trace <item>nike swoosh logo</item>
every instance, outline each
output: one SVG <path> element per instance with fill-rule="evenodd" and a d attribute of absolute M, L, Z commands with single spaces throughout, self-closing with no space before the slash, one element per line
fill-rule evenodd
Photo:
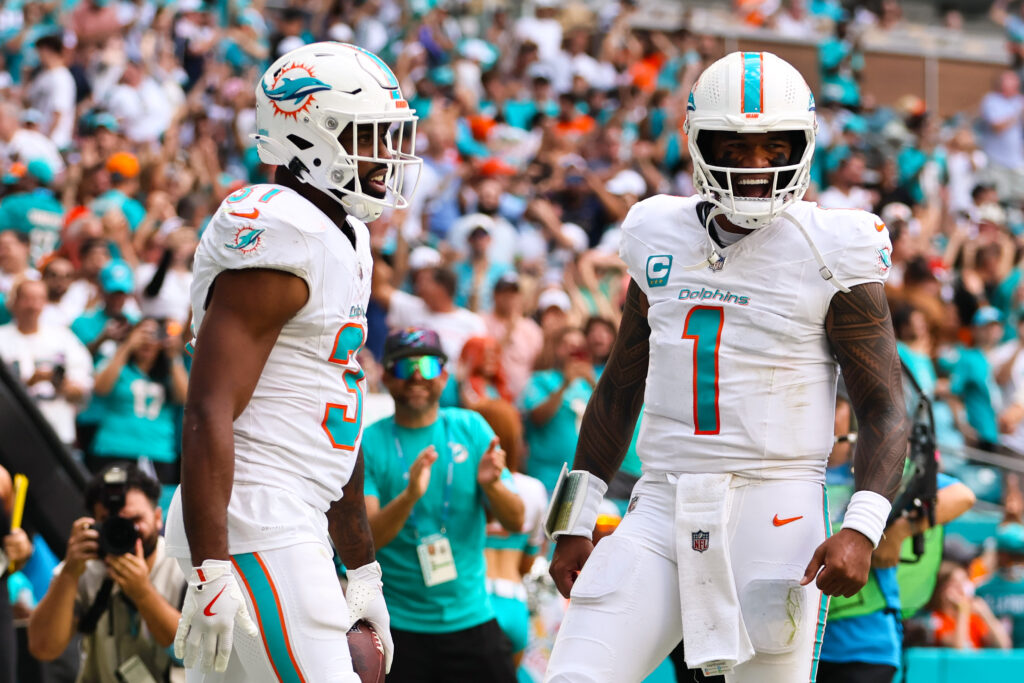
<path fill-rule="evenodd" d="M 229 215 L 249 219 L 256 219 L 259 217 L 260 213 L 258 209 L 253 209 L 252 211 L 243 213 L 244 212 L 229 212 Z"/>
<path fill-rule="evenodd" d="M 773 519 L 773 525 L 777 527 L 785 525 L 803 518 L 802 515 L 789 518 L 780 519 L 776 513 Z"/>
<path fill-rule="evenodd" d="M 217 615 L 210 610 L 226 588 L 224 585 L 221 589 L 208 604 L 203 611 L 203 615 L 210 617 Z"/>

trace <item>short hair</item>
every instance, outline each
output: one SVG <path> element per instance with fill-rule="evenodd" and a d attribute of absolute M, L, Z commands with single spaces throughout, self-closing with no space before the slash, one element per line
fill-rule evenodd
<path fill-rule="evenodd" d="M 79 257 L 82 258 L 87 254 L 94 249 L 101 248 L 105 249 L 109 252 L 110 249 L 108 241 L 104 238 L 98 237 L 93 237 L 83 241 L 79 249 Z"/>
<path fill-rule="evenodd" d="M 9 228 L 0 230 L 0 235 L 7 234 L 11 234 L 22 246 L 29 247 L 30 245 L 30 237 L 29 233 L 20 231 L 13 228 Z"/>
<path fill-rule="evenodd" d="M 158 506 L 162 491 L 160 482 L 142 471 L 135 463 L 115 462 L 105 467 L 97 473 L 93 477 L 88 483 L 85 492 L 85 499 L 87 510 L 92 511 L 95 506 L 102 501 L 103 492 L 105 484 L 104 477 L 112 468 L 119 467 L 126 471 L 125 491 L 137 490 L 144 494 L 154 507 Z"/>
<path fill-rule="evenodd" d="M 591 330 L 596 326 L 602 325 L 608 328 L 612 332 L 613 336 L 617 336 L 617 330 L 614 322 L 607 318 L 597 315 L 593 315 L 588 318 L 584 324 L 583 330 L 584 336 L 589 336 Z"/>
<path fill-rule="evenodd" d="M 457 285 L 457 277 L 453 271 L 441 266 L 430 268 L 430 273 L 433 280 L 444 288 L 450 298 L 454 298 Z"/>
<path fill-rule="evenodd" d="M 35 41 L 34 46 L 37 50 L 48 50 L 55 53 L 61 53 L 63 50 L 63 42 L 60 35 L 55 33 L 41 36 Z"/>

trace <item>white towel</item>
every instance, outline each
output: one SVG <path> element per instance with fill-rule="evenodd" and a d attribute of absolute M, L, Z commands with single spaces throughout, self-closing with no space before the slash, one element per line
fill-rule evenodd
<path fill-rule="evenodd" d="M 728 546 L 726 522 L 732 474 L 680 474 L 676 485 L 676 542 L 685 660 L 689 668 L 701 668 L 709 675 L 723 674 L 752 657 L 754 650 L 745 627 L 735 585 Z"/>

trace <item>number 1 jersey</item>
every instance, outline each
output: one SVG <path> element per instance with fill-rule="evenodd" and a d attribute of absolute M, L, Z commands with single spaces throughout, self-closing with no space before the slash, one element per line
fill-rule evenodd
<path fill-rule="evenodd" d="M 303 279 L 308 289 L 308 301 L 284 326 L 268 358 L 248 405 L 234 423 L 235 483 L 269 485 L 289 491 L 309 505 L 325 512 L 332 501 L 339 499 L 353 469 L 362 435 L 362 398 L 365 387 L 364 373 L 355 357 L 365 340 L 366 312 L 373 269 L 368 228 L 350 216 L 346 222 L 355 235 L 355 246 L 333 221 L 297 192 L 281 186 L 268 184 L 244 188 L 226 198 L 206 228 L 196 253 L 191 297 L 195 330 L 202 330 L 208 297 L 218 275 L 227 270 L 259 268 L 285 271 Z"/>
<path fill-rule="evenodd" d="M 700 199 L 659 195 L 634 205 L 623 224 L 620 254 L 649 301 L 650 349 L 643 422 L 636 449 L 646 471 L 685 472 L 731 472 L 754 478 L 792 478 L 822 481 L 833 438 L 835 393 L 838 370 L 825 331 L 825 316 L 837 287 L 823 278 L 811 248 L 797 227 L 783 217 L 726 247 L 715 246 L 724 259 L 712 267 L 707 261 L 712 246 L 701 218 Z M 873 214 L 852 210 L 824 210 L 809 202 L 798 202 L 788 210 L 804 226 L 835 278 L 847 287 L 870 282 L 884 282 L 891 264 L 891 246 L 885 225 Z"/>

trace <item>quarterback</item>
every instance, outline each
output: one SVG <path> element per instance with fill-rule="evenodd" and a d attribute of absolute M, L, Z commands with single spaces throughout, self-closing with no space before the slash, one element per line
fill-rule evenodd
<path fill-rule="evenodd" d="M 407 207 L 403 184 L 406 168 L 421 161 L 403 148 L 403 134 L 415 137 L 415 115 L 401 95 L 395 75 L 375 54 L 341 43 L 315 43 L 298 48 L 274 62 L 256 85 L 256 140 L 261 161 L 278 166 L 274 183 L 245 187 L 224 199 L 197 246 L 191 295 L 195 335 L 192 372 L 184 419 L 182 481 L 168 514 L 167 550 L 181 561 L 189 580 L 174 648 L 188 669 L 189 681 L 245 682 L 298 681 L 358 682 L 346 644 L 346 630 L 358 618 L 371 622 L 383 642 L 388 667 L 392 658 L 389 620 L 363 502 L 362 424 L 364 373 L 356 358 L 366 336 L 365 313 L 373 270 L 367 222 L 377 219 L 386 206 Z M 332 560 L 331 540 L 350 572 L 347 593 L 342 593 Z"/>
<path fill-rule="evenodd" d="M 557 542 L 550 571 L 560 591 L 571 599 L 546 673 L 548 682 L 640 682 L 681 642 L 694 680 L 736 683 L 791 683 L 814 680 L 829 595 L 851 595 L 863 586 L 902 473 L 908 430 L 896 345 L 883 288 L 890 264 L 891 245 L 885 225 L 869 212 L 825 209 L 801 200 L 807 188 L 816 130 L 814 99 L 802 76 L 773 53 L 737 53 L 721 58 L 701 75 L 690 94 L 685 125 L 698 197 L 656 196 L 634 205 L 623 224 L 620 252 L 632 275 L 620 332 L 583 419 L 573 471 L 562 475 L 548 516 L 548 532 Z M 830 534 L 824 486 L 825 463 L 832 446 L 836 381 L 842 371 L 861 429 L 855 457 L 856 486 L 841 531 Z M 595 548 L 590 539 L 599 503 L 628 446 L 641 405 L 645 415 L 636 447 L 644 468 L 620 527 Z"/>

